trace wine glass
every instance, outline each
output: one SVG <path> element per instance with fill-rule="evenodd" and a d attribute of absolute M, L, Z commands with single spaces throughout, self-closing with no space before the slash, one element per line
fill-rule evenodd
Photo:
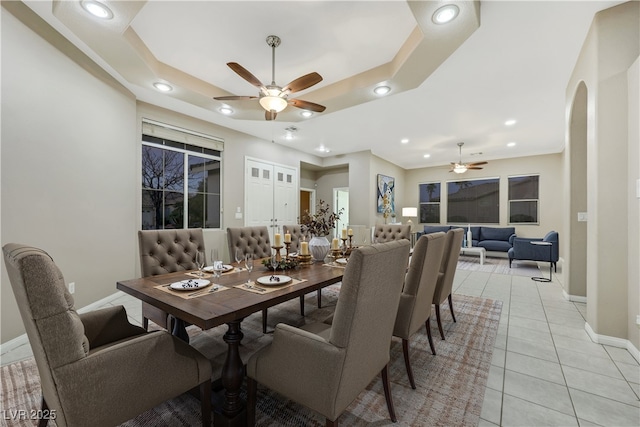
<path fill-rule="evenodd" d="M 213 267 L 215 261 L 219 259 L 218 256 L 218 249 L 212 249 L 211 252 L 211 264 Z"/>
<path fill-rule="evenodd" d="M 198 273 L 198 277 L 201 278 L 203 277 L 203 269 L 205 265 L 206 260 L 205 257 L 205 253 L 202 251 L 198 251 L 196 254 L 196 264 L 198 268 L 199 272 Z"/>
<path fill-rule="evenodd" d="M 223 262 L 219 260 L 217 260 L 213 262 L 213 271 L 214 277 L 216 280 L 220 279 L 222 272 L 224 268 L 223 266 Z"/>
<path fill-rule="evenodd" d="M 274 272 L 273 274 L 276 275 L 277 271 L 278 264 L 279 264 L 275 254 L 271 256 L 271 258 L 270 262 Z"/>
<path fill-rule="evenodd" d="M 250 281 L 250 276 L 253 269 L 254 264 L 253 262 L 253 258 L 252 254 L 246 254 L 245 259 L 245 266 L 249 273 L 249 275 L 247 283 L 251 282 Z"/>
<path fill-rule="evenodd" d="M 235 253 L 235 260 L 239 268 L 241 269 L 241 268 L 240 264 L 243 259 L 244 261 L 244 254 L 241 248 L 236 248 Z"/>
<path fill-rule="evenodd" d="M 342 257 L 346 259 L 346 255 L 348 248 L 346 242 L 342 245 L 340 249 L 342 254 Z"/>

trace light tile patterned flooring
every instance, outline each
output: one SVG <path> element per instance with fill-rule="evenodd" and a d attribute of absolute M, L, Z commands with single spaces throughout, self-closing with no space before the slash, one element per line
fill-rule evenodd
<path fill-rule="evenodd" d="M 527 277 L 458 270 L 455 278 L 454 293 L 484 297 L 503 301 L 502 313 L 483 405 L 479 426 L 640 426 L 640 365 L 627 350 L 593 343 L 585 331 L 586 305 L 563 300 L 560 275 L 555 275 L 552 283 L 537 283 Z M 133 323 L 140 324 L 141 310 L 139 301 L 123 294 L 105 305 L 124 305 Z M 31 356 L 31 348 L 26 344 L 1 356 L 1 364 L 8 364 Z"/>

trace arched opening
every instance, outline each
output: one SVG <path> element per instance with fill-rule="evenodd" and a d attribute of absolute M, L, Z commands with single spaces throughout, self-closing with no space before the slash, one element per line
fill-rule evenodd
<path fill-rule="evenodd" d="M 569 126 L 569 212 L 569 229 L 566 234 L 568 238 L 567 262 L 566 283 L 565 290 L 572 297 L 587 297 L 587 199 L 588 195 L 587 188 L 587 148 L 588 92 L 584 82 L 580 82 L 576 90 L 572 105 Z"/>

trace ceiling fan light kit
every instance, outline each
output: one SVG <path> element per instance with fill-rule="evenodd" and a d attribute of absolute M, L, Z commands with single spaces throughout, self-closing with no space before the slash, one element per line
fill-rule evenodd
<path fill-rule="evenodd" d="M 484 168 L 478 166 L 486 164 L 488 163 L 485 161 L 481 162 L 463 163 L 462 158 L 461 152 L 464 142 L 457 143 L 459 150 L 459 162 L 451 162 L 451 168 L 449 172 L 454 172 L 458 174 L 464 173 L 468 170 L 480 170 Z"/>
<path fill-rule="evenodd" d="M 214 99 L 224 101 L 235 100 L 258 99 L 260 104 L 265 110 L 265 120 L 275 120 L 277 113 L 281 112 L 289 105 L 306 110 L 317 112 L 322 112 L 327 108 L 315 103 L 298 99 L 288 99 L 289 94 L 306 89 L 322 81 L 322 77 L 317 73 L 313 72 L 298 78 L 283 87 L 277 85 L 275 81 L 275 48 L 280 45 L 281 39 L 277 36 L 271 35 L 266 38 L 267 43 L 272 49 L 272 80 L 270 85 L 265 85 L 246 69 L 237 63 L 231 62 L 227 64 L 231 69 L 248 82 L 260 89 L 259 96 L 230 96 L 214 97 Z"/>

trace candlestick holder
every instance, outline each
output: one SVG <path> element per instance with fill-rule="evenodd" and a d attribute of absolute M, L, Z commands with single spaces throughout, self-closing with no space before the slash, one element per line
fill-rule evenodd
<path fill-rule="evenodd" d="M 349 248 L 353 248 L 352 239 L 353 241 L 353 235 L 349 235 L 348 237 L 349 241 Z"/>
<path fill-rule="evenodd" d="M 285 245 L 286 255 L 286 259 L 289 259 L 290 257 L 290 250 L 291 242 L 286 242 L 285 240 Z"/>
<path fill-rule="evenodd" d="M 281 257 L 280 250 L 284 247 L 282 246 L 272 246 L 272 250 L 273 248 L 275 251 L 276 259 L 279 263 L 282 259 Z"/>
<path fill-rule="evenodd" d="M 310 254 L 304 255 L 299 254 L 297 258 L 298 258 L 300 264 L 303 265 L 311 265 L 312 263 L 312 258 Z"/>

